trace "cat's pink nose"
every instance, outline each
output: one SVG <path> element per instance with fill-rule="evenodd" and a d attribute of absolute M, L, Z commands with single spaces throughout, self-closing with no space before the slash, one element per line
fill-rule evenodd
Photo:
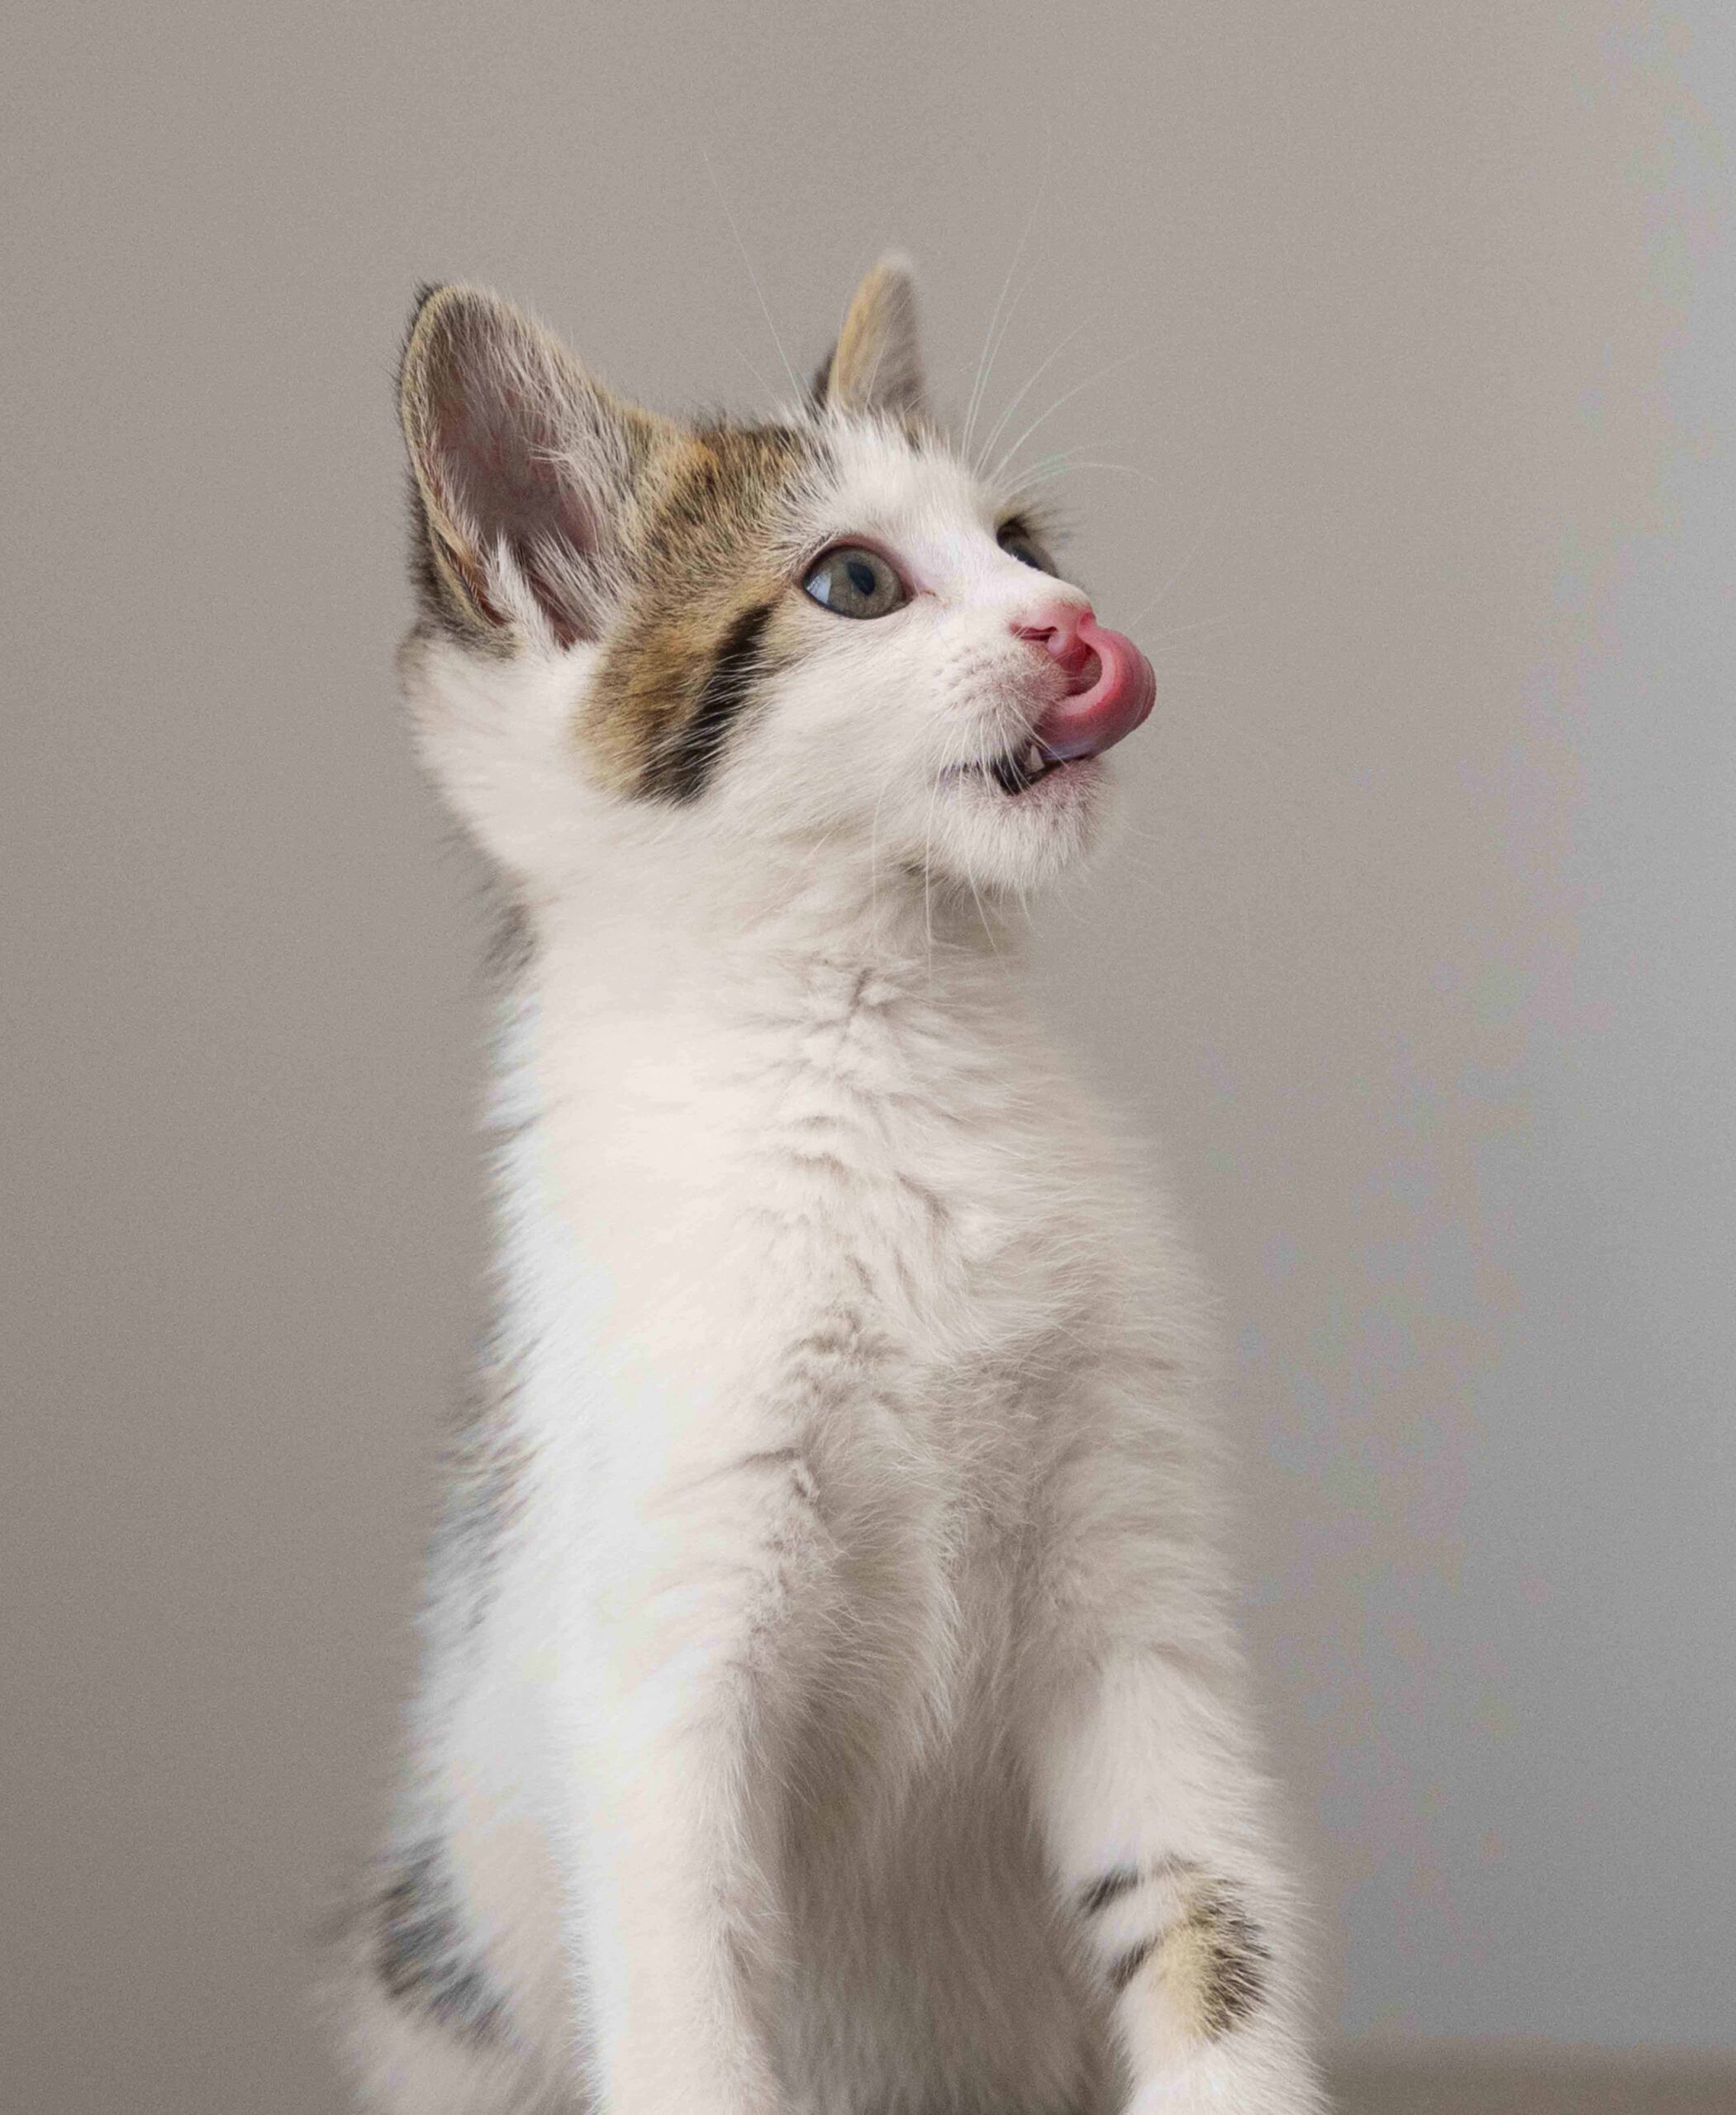
<path fill-rule="evenodd" d="M 1013 625 L 1015 634 L 1047 652 L 1064 670 L 1069 679 L 1069 687 L 1087 687 L 1097 672 L 1089 669 L 1087 680 L 1082 685 L 1079 679 L 1087 676 L 1088 666 L 1095 657 L 1080 637 L 1081 625 L 1093 619 L 1091 606 L 1069 602 L 1057 602 L 1030 613 L 1023 622 Z"/>
<path fill-rule="evenodd" d="M 1134 730 L 1151 712 L 1155 698 L 1155 676 L 1149 662 L 1127 636 L 1099 626 L 1090 605 L 1057 602 L 1033 612 L 1013 627 L 1015 634 L 1049 654 L 1068 678 L 1066 696 L 1044 714 L 1034 731 L 1049 757 L 1061 761 L 1101 753 Z"/>

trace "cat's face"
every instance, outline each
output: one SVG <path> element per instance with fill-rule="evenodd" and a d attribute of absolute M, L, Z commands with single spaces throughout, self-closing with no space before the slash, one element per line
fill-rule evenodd
<path fill-rule="evenodd" d="M 1127 640 L 1098 626 L 1083 592 L 1058 577 L 1030 512 L 962 462 L 923 413 L 909 278 L 885 264 L 861 288 L 810 406 L 778 425 L 688 428 L 640 412 L 601 389 L 537 326 L 485 295 L 443 288 L 422 304 L 405 355 L 404 414 L 416 477 L 424 616 L 404 663 L 430 759 L 455 804 L 509 867 L 545 880 L 589 873 L 613 844 L 656 845 L 692 863 L 865 863 L 876 879 L 950 880 L 987 891 L 1023 890 L 1058 872 L 1090 844 L 1105 805 L 1104 751 L 1143 720 L 1153 699 L 1150 668 Z"/>

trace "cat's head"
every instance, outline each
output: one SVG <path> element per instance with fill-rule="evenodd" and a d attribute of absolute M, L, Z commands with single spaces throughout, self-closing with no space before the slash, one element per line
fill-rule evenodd
<path fill-rule="evenodd" d="M 635 858 L 675 866 L 697 885 L 754 867 L 773 888 L 821 867 L 871 873 L 877 888 L 901 879 L 1021 891 L 1058 872 L 1091 842 L 1106 799 L 1105 750 L 1142 720 L 1153 701 L 1151 668 L 1126 639 L 1098 627 L 1085 593 L 1058 576 L 1030 508 L 987 482 L 951 447 L 925 409 L 909 269 L 888 259 L 863 282 L 808 402 L 778 424 L 687 425 L 637 408 L 600 384 L 543 328 L 486 292 L 440 287 L 418 306 L 403 359 L 401 406 L 415 480 L 416 566 L 423 612 L 401 662 L 426 761 L 458 813 L 511 875 L 544 892 L 595 884 Z"/>

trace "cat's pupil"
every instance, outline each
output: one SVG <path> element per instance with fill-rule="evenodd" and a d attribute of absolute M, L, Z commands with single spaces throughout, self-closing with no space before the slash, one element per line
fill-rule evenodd
<path fill-rule="evenodd" d="M 847 569 L 851 584 L 859 594 L 866 597 L 873 594 L 877 583 L 873 568 L 866 560 L 853 559 L 848 562 Z"/>

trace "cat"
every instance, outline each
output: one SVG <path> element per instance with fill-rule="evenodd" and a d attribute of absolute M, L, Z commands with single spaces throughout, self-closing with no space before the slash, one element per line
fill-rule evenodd
<path fill-rule="evenodd" d="M 1218 1542 L 1215 1454 L 1199 1385 L 1201 1297 L 1183 1251 L 1026 1014 L 1011 905 L 1075 863 L 1100 835 L 1111 802 L 1106 753 L 1151 710 L 1150 665 L 1058 571 L 1038 516 L 953 447 L 927 405 L 910 268 L 889 257 L 862 283 L 809 397 L 768 424 L 678 424 L 612 394 L 536 322 L 485 292 L 440 286 L 421 299 L 401 366 L 421 613 L 399 663 L 422 762 L 504 884 L 515 933 L 492 1115 L 498 1200 L 498 1308 L 433 1557 L 423 1675 L 393 1827 L 346 1933 L 346 2046 L 365 2107 L 432 2115 L 602 2108 L 616 2115 L 1109 2115 L 1111 2109 L 1306 2115 L 1321 2106 L 1308 2042 L 1292 1890 L 1268 1820 Z"/>

